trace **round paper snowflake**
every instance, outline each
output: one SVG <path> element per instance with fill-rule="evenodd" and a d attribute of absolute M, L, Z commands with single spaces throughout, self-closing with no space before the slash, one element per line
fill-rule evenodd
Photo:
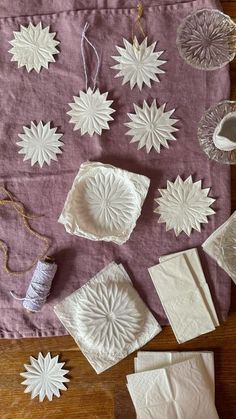
<path fill-rule="evenodd" d="M 67 390 L 66 386 L 62 383 L 69 382 L 68 378 L 64 377 L 69 371 L 61 368 L 64 366 L 64 363 L 59 363 L 58 360 L 59 356 L 58 355 L 52 358 L 51 357 L 50 353 L 48 353 L 45 358 L 40 352 L 37 359 L 30 357 L 31 365 L 24 365 L 26 372 L 21 373 L 20 375 L 27 379 L 21 383 L 26 386 L 25 393 L 31 393 L 31 397 L 32 399 L 39 395 L 39 401 L 42 402 L 46 396 L 50 402 L 52 401 L 53 395 L 60 397 L 60 390 Z"/>
<path fill-rule="evenodd" d="M 90 87 L 86 92 L 80 91 L 80 97 L 74 97 L 74 103 L 70 103 L 71 110 L 67 114 L 71 116 L 70 122 L 75 124 L 74 131 L 80 129 L 82 135 L 87 133 L 91 136 L 95 133 L 101 135 L 103 129 L 109 129 L 108 122 L 114 119 L 110 116 L 115 110 L 111 108 L 112 100 L 107 100 L 108 92 L 101 94 L 98 88 L 94 93 Z"/>
<path fill-rule="evenodd" d="M 86 183 L 86 188 L 84 197 L 84 201 L 86 202 L 87 211 L 99 228 L 107 232 L 113 232 L 125 231 L 132 221 L 137 212 L 137 203 L 134 196 L 134 192 L 129 184 L 122 177 L 116 176 L 112 173 L 98 173 L 93 177 L 88 179 Z"/>
<path fill-rule="evenodd" d="M 13 47 L 9 51 L 13 56 L 11 61 L 18 61 L 18 68 L 25 66 L 29 73 L 33 68 L 38 74 L 42 67 L 48 69 L 48 64 L 51 62 L 55 62 L 53 55 L 60 53 L 56 47 L 59 43 L 59 41 L 54 40 L 56 33 L 49 33 L 49 26 L 42 28 L 41 22 L 35 27 L 31 22 L 28 27 L 20 26 L 20 31 L 16 32 L 13 32 L 15 39 L 11 40 L 10 43 Z"/>
<path fill-rule="evenodd" d="M 95 287 L 90 287 L 86 294 L 86 298 L 81 298 L 78 303 L 77 308 L 77 317 L 79 324 L 79 329 L 90 343 L 92 347 L 102 351 L 112 353 L 120 351 L 128 344 L 134 341 L 140 330 L 143 321 L 142 316 L 137 307 L 137 298 L 133 289 L 129 285 L 110 281 L 107 283 L 97 283 Z"/>
<path fill-rule="evenodd" d="M 160 146 L 162 145 L 167 148 L 169 147 L 167 141 L 172 140 L 176 140 L 172 133 L 177 131 L 178 129 L 172 126 L 179 120 L 175 119 L 171 119 L 171 116 L 176 109 L 166 112 L 165 111 L 165 104 L 158 108 L 156 104 L 156 99 L 149 108 L 145 100 L 143 104 L 143 109 L 134 104 L 135 114 L 127 114 L 132 121 L 125 124 L 131 129 L 125 134 L 128 135 L 133 136 L 131 143 L 138 142 L 138 149 L 142 149 L 140 148 L 145 147 L 148 154 L 153 147 L 159 154 L 160 150 Z"/>
<path fill-rule="evenodd" d="M 24 134 L 18 134 L 22 141 L 15 143 L 19 146 L 22 147 L 18 154 L 25 154 L 24 161 L 31 159 L 31 166 L 38 162 L 41 168 L 45 162 L 49 165 L 51 160 L 57 161 L 57 157 L 56 154 L 60 154 L 63 152 L 59 149 L 64 145 L 63 142 L 59 141 L 63 134 L 57 134 L 56 132 L 57 128 L 50 128 L 50 122 L 44 125 L 41 120 L 38 125 L 35 125 L 33 121 L 30 128 L 23 126 Z"/>
<path fill-rule="evenodd" d="M 77 189 L 77 193 L 74 199 L 74 210 L 79 223 L 86 230 L 98 237 L 111 236 L 121 236 L 126 232 L 133 228 L 138 215 L 138 204 L 135 191 L 132 185 L 132 183 L 120 176 L 107 172 L 99 172 L 94 176 L 90 177 Z"/>
<path fill-rule="evenodd" d="M 217 10 L 203 9 L 204 10 L 199 10 L 190 15 L 183 21 L 178 29 L 177 44 L 181 56 L 187 63 L 197 68 L 207 70 L 211 70 L 222 67 L 225 65 L 235 57 L 235 24 L 229 17 Z"/>
<path fill-rule="evenodd" d="M 159 189 L 161 197 L 154 200 L 160 205 L 153 211 L 161 215 L 158 221 L 160 223 L 166 223 L 166 232 L 173 228 L 177 237 L 183 230 L 189 237 L 193 228 L 194 229 L 200 232 L 201 230 L 201 223 L 207 223 L 208 221 L 207 216 L 214 214 L 215 212 L 210 206 L 216 199 L 209 198 L 208 195 L 210 188 L 204 189 L 201 188 L 201 181 L 195 182 L 192 181 L 192 176 L 190 176 L 184 181 L 178 176 L 174 183 L 167 181 L 167 189 Z"/>
<path fill-rule="evenodd" d="M 125 48 L 116 47 L 120 55 L 111 57 L 119 63 L 112 67 L 114 69 L 119 70 L 118 74 L 114 77 L 123 77 L 123 84 L 130 82 L 131 90 L 137 84 L 140 90 L 141 90 L 144 84 L 151 88 L 151 81 L 160 82 L 156 74 L 161 74 L 166 72 L 162 70 L 158 67 L 167 62 L 159 59 L 159 58 L 163 53 L 164 51 L 153 52 L 157 43 L 155 41 L 151 46 L 147 46 L 147 36 L 140 45 L 135 37 L 133 45 L 126 40 L 127 39 L 123 39 L 124 44 Z"/>

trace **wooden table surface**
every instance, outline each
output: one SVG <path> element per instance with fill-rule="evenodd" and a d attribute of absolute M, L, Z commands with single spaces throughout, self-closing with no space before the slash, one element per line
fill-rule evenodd
<path fill-rule="evenodd" d="M 82 419 L 130 419 L 135 418 L 133 406 L 126 388 L 126 375 L 133 372 L 133 354 L 101 375 L 97 375 L 80 351 L 71 337 L 67 337 L 27 339 L 15 340 L 1 340 L 0 347 L 0 419 L 41 419 L 45 418 L 56 419 L 64 418 L 69 419 L 75 418 Z M 216 386 L 216 404 L 220 419 L 236 419 L 236 286 L 232 290 L 232 299 L 231 312 L 227 322 L 212 333 L 203 336 L 181 346 L 181 350 L 212 350 L 215 354 Z M 30 396 L 23 393 L 24 387 L 19 384 L 22 380 L 19 374 L 22 370 L 23 364 L 28 362 L 30 354 L 36 356 L 39 351 L 45 352 L 50 351 L 53 355 L 60 354 L 61 360 L 66 362 L 65 368 L 70 370 L 70 376 L 71 380 L 68 391 L 63 393 L 62 397 L 51 402 L 46 401 L 40 404 L 37 400 L 30 400 Z M 170 327 L 166 327 L 160 335 L 145 346 L 143 350 L 180 350 L 180 346 L 176 342 Z M 236 0 L 222 1 L 225 12 L 236 20 Z M 236 167 L 232 167 L 232 210 L 236 210 Z M 236 61 L 231 65 L 232 83 L 232 99 L 236 100 Z"/>

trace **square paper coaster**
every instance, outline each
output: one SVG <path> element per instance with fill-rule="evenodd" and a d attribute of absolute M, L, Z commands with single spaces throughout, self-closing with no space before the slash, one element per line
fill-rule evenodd
<path fill-rule="evenodd" d="M 66 298 L 54 308 L 55 312 L 65 327 L 72 336 L 97 373 L 102 372 L 118 362 L 132 352 L 140 348 L 160 332 L 161 328 L 134 288 L 130 279 L 122 265 L 111 263 L 86 284 Z"/>

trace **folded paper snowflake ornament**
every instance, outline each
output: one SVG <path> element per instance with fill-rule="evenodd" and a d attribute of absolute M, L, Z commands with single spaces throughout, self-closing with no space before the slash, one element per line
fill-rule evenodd
<path fill-rule="evenodd" d="M 48 64 L 55 61 L 53 55 L 58 54 L 59 50 L 55 47 L 60 43 L 54 39 L 56 33 L 50 33 L 49 30 L 50 30 L 49 26 L 42 28 L 41 22 L 34 26 L 30 21 L 28 27 L 20 26 L 20 31 L 13 32 L 15 38 L 9 42 L 13 46 L 9 51 L 13 56 L 11 61 L 16 61 L 18 64 L 18 68 L 25 66 L 28 72 L 34 69 L 38 74 L 42 67 L 48 69 Z"/>
<path fill-rule="evenodd" d="M 134 351 L 144 345 L 161 331 L 161 328 L 134 288 L 130 279 L 123 266 L 114 262 L 110 264 L 83 286 L 54 307 L 54 311 L 60 320 L 79 346 L 81 350 L 98 374 L 114 365 Z"/>
<path fill-rule="evenodd" d="M 179 121 L 176 119 L 172 119 L 171 116 L 174 113 L 175 109 L 165 112 L 165 108 L 166 104 L 162 105 L 161 107 L 157 107 L 155 99 L 150 107 L 149 107 L 145 100 L 142 108 L 141 108 L 134 104 L 135 114 L 127 114 L 132 121 L 124 124 L 131 129 L 125 134 L 132 136 L 131 143 L 138 142 L 138 149 L 145 147 L 148 154 L 153 147 L 156 152 L 160 153 L 160 149 L 161 145 L 167 148 L 169 147 L 168 142 L 172 140 L 176 140 L 172 133 L 178 131 L 178 129 L 172 126 Z"/>
<path fill-rule="evenodd" d="M 215 211 L 210 207 L 215 200 L 207 196 L 211 188 L 203 189 L 201 187 L 201 180 L 194 183 L 190 175 L 184 182 L 179 175 L 174 182 L 167 181 L 167 189 L 159 189 L 161 197 L 154 200 L 160 205 L 153 211 L 161 215 L 158 221 L 160 223 L 166 223 L 166 231 L 173 229 L 177 237 L 181 232 L 185 232 L 189 237 L 193 229 L 199 232 L 201 231 L 201 223 L 207 223 L 208 221 L 207 217 L 215 213 Z"/>
<path fill-rule="evenodd" d="M 60 390 L 67 390 L 67 388 L 63 383 L 71 381 L 64 376 L 70 371 L 63 369 L 64 363 L 58 362 L 59 356 L 51 357 L 50 352 L 44 357 L 40 351 L 37 358 L 30 357 L 30 365 L 24 365 L 26 372 L 19 374 L 26 379 L 21 383 L 26 386 L 25 393 L 31 393 L 31 397 L 32 399 L 39 396 L 39 401 L 42 402 L 46 396 L 50 402 L 52 400 L 54 395 L 59 398 L 60 396 Z"/>
<path fill-rule="evenodd" d="M 111 108 L 112 100 L 107 100 L 108 92 L 101 94 L 98 88 L 94 91 L 90 88 L 88 88 L 87 92 L 80 91 L 80 97 L 74 97 L 74 102 L 69 104 L 71 110 L 67 114 L 71 116 L 70 122 L 75 124 L 74 130 L 80 129 L 82 135 L 88 133 L 91 138 L 95 133 L 101 135 L 102 131 L 109 129 L 108 122 L 114 120 L 110 115 L 116 111 Z"/>
<path fill-rule="evenodd" d="M 30 128 L 23 126 L 24 134 L 18 134 L 21 141 L 16 143 L 21 149 L 18 154 L 25 154 L 24 161 L 31 159 L 31 167 L 37 162 L 42 169 L 44 163 L 50 165 L 51 160 L 57 161 L 57 154 L 61 154 L 62 152 L 60 148 L 64 145 L 60 139 L 63 134 L 56 134 L 57 128 L 50 128 L 50 121 L 44 125 L 41 120 L 36 126 L 32 120 Z"/>
<path fill-rule="evenodd" d="M 101 241 L 112 241 L 120 245 L 126 242 L 129 238 L 141 213 L 142 206 L 147 194 L 150 182 L 147 177 L 123 170 L 107 164 L 86 162 L 82 164 L 66 200 L 59 222 L 63 224 L 67 232 L 72 234 L 92 240 Z"/>
<path fill-rule="evenodd" d="M 156 75 L 164 73 L 166 72 L 158 67 L 167 62 L 159 59 L 159 58 L 163 53 L 164 51 L 155 52 L 156 41 L 148 47 L 147 42 L 147 36 L 140 45 L 135 37 L 133 43 L 129 43 L 126 39 L 123 39 L 124 44 L 125 48 L 123 48 L 116 46 L 116 48 L 120 54 L 120 56 L 113 56 L 111 57 L 119 63 L 112 67 L 114 69 L 119 70 L 118 74 L 114 77 L 123 77 L 123 85 L 129 81 L 131 89 L 137 84 L 140 90 L 141 90 L 144 84 L 151 88 L 151 81 L 159 82 L 160 81 Z"/>

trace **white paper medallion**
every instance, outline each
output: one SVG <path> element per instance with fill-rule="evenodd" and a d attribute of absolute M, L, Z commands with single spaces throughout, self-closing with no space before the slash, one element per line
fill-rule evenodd
<path fill-rule="evenodd" d="M 151 88 L 151 81 L 159 82 L 157 75 L 158 74 L 166 73 L 162 69 L 158 68 L 167 61 L 159 60 L 159 58 L 163 53 L 164 51 L 153 52 L 157 43 L 155 42 L 149 46 L 147 44 L 147 36 L 140 45 L 135 37 L 134 44 L 130 43 L 125 39 L 123 39 L 124 44 L 125 48 L 117 47 L 116 48 L 121 55 L 111 57 L 119 63 L 112 67 L 114 69 L 119 70 L 118 74 L 114 77 L 123 77 L 123 81 L 122 84 L 129 82 L 132 90 L 136 83 L 141 91 L 144 83 Z"/>
<path fill-rule="evenodd" d="M 184 182 L 179 175 L 174 182 L 167 181 L 167 189 L 159 189 L 161 197 L 154 200 L 160 205 L 153 211 L 161 215 L 158 221 L 160 223 L 166 223 L 166 231 L 173 229 L 177 237 L 181 232 L 185 232 L 189 237 L 193 229 L 201 232 L 201 223 L 207 223 L 208 221 L 207 217 L 215 213 L 215 212 L 210 206 L 216 200 L 207 196 L 211 188 L 203 189 L 201 187 L 202 181 L 193 182 L 191 175 Z"/>
<path fill-rule="evenodd" d="M 146 177 L 122 170 L 109 165 L 104 165 L 100 163 L 86 163 L 81 165 L 80 170 L 74 181 L 72 188 L 68 195 L 63 211 L 59 219 L 69 233 L 95 240 L 113 241 L 119 245 L 127 241 L 135 226 L 137 220 L 140 215 L 142 205 L 147 193 L 150 181 Z"/>
<path fill-rule="evenodd" d="M 80 97 L 74 97 L 74 103 L 70 103 L 71 110 L 67 114 L 71 116 L 70 122 L 75 124 L 74 130 L 80 129 L 82 135 L 87 133 L 92 136 L 96 133 L 101 135 L 103 129 L 109 129 L 108 122 L 114 120 L 110 115 L 116 111 L 111 108 L 112 100 L 107 100 L 108 92 L 101 94 L 98 88 L 94 91 L 90 88 L 88 88 L 87 92 L 80 91 Z"/>
<path fill-rule="evenodd" d="M 145 147 L 148 154 L 153 147 L 159 154 L 161 145 L 167 148 L 169 148 L 168 141 L 177 139 L 171 134 L 179 130 L 172 126 L 179 121 L 176 119 L 172 119 L 171 116 L 176 109 L 166 112 L 165 111 L 165 104 L 158 108 L 156 104 L 156 100 L 155 99 L 150 107 L 149 107 L 145 100 L 142 108 L 141 108 L 134 104 L 135 114 L 127 114 L 132 121 L 124 124 L 131 129 L 125 134 L 128 135 L 133 136 L 131 143 L 138 142 L 138 149 Z"/>
<path fill-rule="evenodd" d="M 25 393 L 31 393 L 31 397 L 32 399 L 39 396 L 39 401 L 42 402 L 46 396 L 50 402 L 55 394 L 56 397 L 60 397 L 60 390 L 67 390 L 67 388 L 63 383 L 71 381 L 64 376 L 70 371 L 63 369 L 64 363 L 58 362 L 59 356 L 51 357 L 50 352 L 44 357 L 40 352 L 37 358 L 30 357 L 30 365 L 24 365 L 26 372 L 19 374 L 26 379 L 21 383 L 26 386 Z"/>
<path fill-rule="evenodd" d="M 51 160 L 57 161 L 57 154 L 61 154 L 62 152 L 60 148 L 64 145 L 60 139 L 63 134 L 56 134 L 57 128 L 50 128 L 50 121 L 44 125 L 41 120 L 36 126 L 32 120 L 30 128 L 23 126 L 24 134 L 18 134 L 21 141 L 16 143 L 21 149 L 18 154 L 25 154 L 24 161 L 31 159 L 31 166 L 33 166 L 37 161 L 41 169 L 44 163 L 50 165 Z"/>
<path fill-rule="evenodd" d="M 55 47 L 61 42 L 54 40 L 56 33 L 49 33 L 49 26 L 42 28 L 41 22 L 35 26 L 31 23 L 29 23 L 28 27 L 20 26 L 20 31 L 13 32 L 15 38 L 9 42 L 13 46 L 9 51 L 13 56 L 11 61 L 17 61 L 18 65 L 18 68 L 25 66 L 28 72 L 34 69 L 38 74 L 42 67 L 48 69 L 48 64 L 55 61 L 53 55 L 58 54 L 59 50 Z"/>
<path fill-rule="evenodd" d="M 139 296 L 133 287 L 129 277 L 124 269 L 122 265 L 111 263 L 81 288 L 77 290 L 54 308 L 57 315 L 74 339 L 97 373 L 101 372 L 115 364 L 132 352 L 143 345 L 153 337 L 160 332 L 161 328 Z"/>

